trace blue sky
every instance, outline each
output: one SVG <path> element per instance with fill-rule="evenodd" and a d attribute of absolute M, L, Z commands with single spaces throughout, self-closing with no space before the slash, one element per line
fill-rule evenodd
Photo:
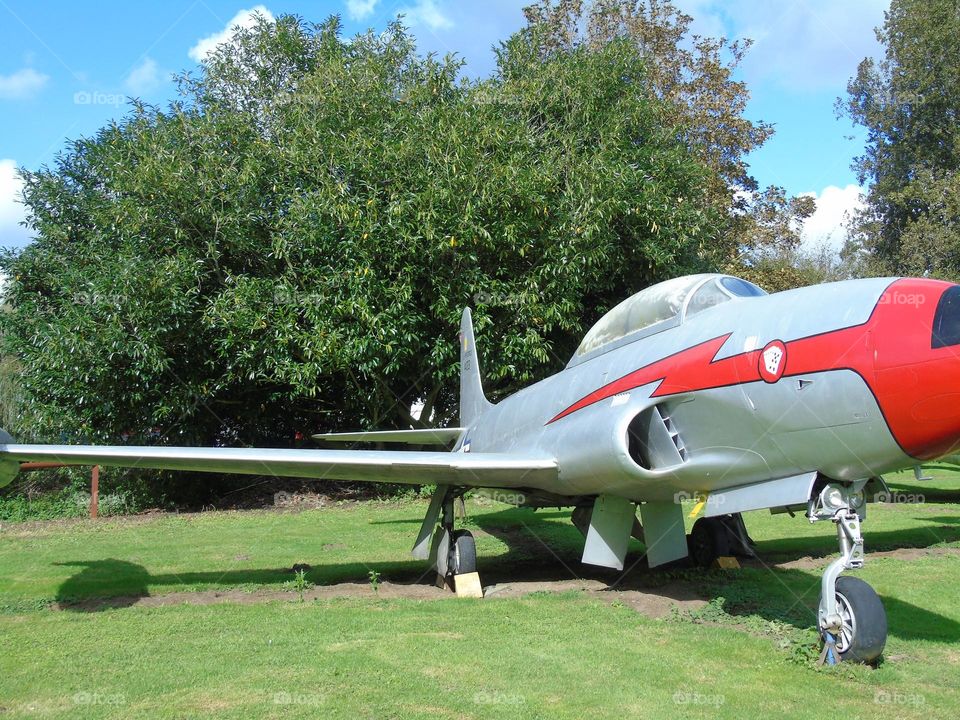
<path fill-rule="evenodd" d="M 162 3 L 104 0 L 94 3 L 0 0 L 0 247 L 27 243 L 31 234 L 16 224 L 23 216 L 16 168 L 51 164 L 69 140 L 92 134 L 112 118 L 123 117 L 130 95 L 161 104 L 175 96 L 171 74 L 197 68 L 204 52 L 222 38 L 233 23 L 246 21 L 254 7 L 275 16 L 291 12 L 317 22 L 334 13 L 341 14 L 348 36 L 372 26 L 379 29 L 402 12 L 424 51 L 457 52 L 467 60 L 469 73 L 482 76 L 493 67 L 492 45 L 523 25 L 522 2 L 503 0 L 468 2 L 445 0 L 347 0 L 312 2 L 285 0 L 168 0 Z M 882 23 L 887 2 L 868 0 L 725 0 L 677 0 L 676 4 L 695 18 L 694 30 L 704 35 L 753 38 L 754 44 L 739 73 L 753 92 L 746 116 L 775 124 L 776 134 L 748 159 L 760 185 L 781 184 L 790 194 L 814 193 L 820 208 L 806 230 L 808 244 L 841 242 L 843 212 L 857 205 L 859 188 L 849 162 L 862 151 L 864 135 L 834 116 L 833 106 L 862 57 L 879 53 L 872 28 Z"/>

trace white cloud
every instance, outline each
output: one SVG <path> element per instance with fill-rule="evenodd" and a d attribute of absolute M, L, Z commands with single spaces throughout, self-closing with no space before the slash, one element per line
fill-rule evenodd
<path fill-rule="evenodd" d="M 362 20 L 370 16 L 373 12 L 379 0 L 347 0 L 346 4 L 349 17 L 354 20 Z"/>
<path fill-rule="evenodd" d="M 863 189 L 856 185 L 850 184 L 843 188 L 831 185 L 823 189 L 820 193 L 810 192 L 801 194 L 813 197 L 816 201 L 817 207 L 815 212 L 804 224 L 801 235 L 803 249 L 815 251 L 825 247 L 837 252 L 842 248 L 847 238 L 845 225 L 848 218 L 864 205 Z"/>
<path fill-rule="evenodd" d="M 269 22 L 274 22 L 274 15 L 263 5 L 258 5 L 250 9 L 239 11 L 226 25 L 224 29 L 198 41 L 188 52 L 190 58 L 197 62 L 201 62 L 209 56 L 218 45 L 230 41 L 236 28 L 250 28 L 256 25 L 257 20 L 256 16 L 260 15 Z"/>
<path fill-rule="evenodd" d="M 146 93 L 157 88 L 162 82 L 162 74 L 156 61 L 147 55 L 140 64 L 133 68 L 125 80 L 124 84 L 127 90 L 134 94 L 139 94 Z"/>
<path fill-rule="evenodd" d="M 0 247 L 21 246 L 27 243 L 30 239 L 29 230 L 17 224 L 25 218 L 25 209 L 20 201 L 23 182 L 17 172 L 17 165 L 13 159 L 0 159 Z"/>
<path fill-rule="evenodd" d="M 0 75 L 0 99 L 18 99 L 32 97 L 42 89 L 49 80 L 49 76 L 38 72 L 31 68 L 23 68 L 9 75 Z"/>
<path fill-rule="evenodd" d="M 435 0 L 419 0 L 412 6 L 402 7 L 397 14 L 404 16 L 405 23 L 411 26 L 425 25 L 432 30 L 448 29 L 454 26 L 453 21 L 446 16 L 437 6 Z"/>
<path fill-rule="evenodd" d="M 828 89 L 841 92 L 863 57 L 877 55 L 879 51 L 873 28 L 882 24 L 890 0 L 808 0 L 804 2 L 764 3 L 746 0 L 680 0 L 679 7 L 695 18 L 693 30 L 704 34 L 753 39 L 754 44 L 744 60 L 743 69 L 749 83 L 769 79 L 791 89 L 811 90 Z"/>

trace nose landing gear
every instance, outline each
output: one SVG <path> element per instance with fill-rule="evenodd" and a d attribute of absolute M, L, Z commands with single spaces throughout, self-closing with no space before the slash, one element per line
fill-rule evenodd
<path fill-rule="evenodd" d="M 823 646 L 820 662 L 830 664 L 849 660 L 865 663 L 874 663 L 882 654 L 887 635 L 887 623 L 884 608 L 875 591 L 865 582 L 858 578 L 840 575 L 844 570 L 861 568 L 864 562 L 863 539 L 859 526 L 866 506 L 862 490 L 866 481 L 860 481 L 849 486 L 836 483 L 827 484 L 809 503 L 807 516 L 810 521 L 830 520 L 836 524 L 841 556 L 829 565 L 822 578 L 818 623 Z"/>

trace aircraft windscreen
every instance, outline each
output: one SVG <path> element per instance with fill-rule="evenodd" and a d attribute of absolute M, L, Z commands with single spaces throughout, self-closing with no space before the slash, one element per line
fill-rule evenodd
<path fill-rule="evenodd" d="M 731 276 L 723 276 L 717 281 L 728 291 L 738 297 L 753 297 L 762 296 L 767 294 L 764 290 L 754 284 L 739 278 Z"/>
<path fill-rule="evenodd" d="M 613 308 L 596 323 L 586 335 L 578 348 L 575 357 L 581 357 L 639 331 L 662 324 L 664 329 L 679 323 L 686 303 L 685 317 L 736 297 L 750 297 L 766 294 L 763 290 L 749 282 L 734 277 L 706 274 L 699 274 L 667 280 L 640 291 Z"/>
<path fill-rule="evenodd" d="M 739 278 L 728 276 L 721 276 L 702 285 L 694 292 L 686 303 L 685 318 L 704 310 L 737 297 L 755 297 L 767 294 L 762 289 L 755 285 Z"/>
<path fill-rule="evenodd" d="M 711 275 L 694 275 L 667 280 L 640 291 L 614 307 L 596 323 L 586 335 L 577 350 L 577 356 L 582 356 L 630 334 L 651 326 L 674 318 L 678 318 L 687 294 Z"/>

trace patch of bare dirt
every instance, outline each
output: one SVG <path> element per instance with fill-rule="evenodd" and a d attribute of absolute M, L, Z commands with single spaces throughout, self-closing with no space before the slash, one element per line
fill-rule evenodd
<path fill-rule="evenodd" d="M 666 617 L 670 614 L 672 606 L 676 606 L 682 610 L 695 610 L 704 606 L 706 601 L 689 588 L 677 583 L 665 585 L 649 591 L 641 590 L 622 590 L 612 589 L 603 581 L 588 579 L 543 581 L 516 581 L 487 586 L 484 591 L 484 598 L 501 598 L 520 597 L 537 592 L 556 592 L 581 591 L 608 603 L 620 602 L 643 615 L 654 618 Z"/>
<path fill-rule="evenodd" d="M 256 591 L 230 590 L 210 590 L 206 591 L 186 591 L 169 593 L 153 596 L 123 596 L 66 603 L 56 603 L 51 607 L 57 610 L 90 611 L 132 606 L 147 607 L 161 607 L 177 605 L 209 605 L 226 603 L 243 604 L 299 600 L 299 592 L 288 590 L 260 590 Z M 375 598 L 442 599 L 454 597 L 451 593 L 431 585 L 421 584 L 400 584 L 381 582 L 375 592 L 369 583 L 342 583 L 325 586 L 314 586 L 303 591 L 303 601 L 339 598 Z"/>
<path fill-rule="evenodd" d="M 668 616 L 674 606 L 683 611 L 692 611 L 702 608 L 707 601 L 690 582 L 676 581 L 645 588 L 637 579 L 622 578 L 616 587 L 596 577 L 561 579 L 556 578 L 557 568 L 540 568 L 543 572 L 541 577 L 531 568 L 520 565 L 508 573 L 492 571 L 492 582 L 484 587 L 484 597 L 491 600 L 522 597 L 534 593 L 580 592 L 608 603 L 619 602 L 647 617 L 658 618 Z M 236 590 L 183 591 L 153 596 L 127 596 L 54 604 L 53 609 L 87 612 L 132 606 L 159 607 L 183 604 L 206 605 L 225 603 L 249 604 L 276 601 L 297 601 L 300 596 L 298 591 L 287 589 L 248 591 Z M 422 579 L 414 582 L 381 581 L 375 590 L 369 582 L 344 582 L 330 585 L 310 587 L 302 592 L 305 601 L 341 598 L 439 600 L 456 598 L 452 592 L 437 587 Z M 894 550 L 871 552 L 870 557 L 883 557 L 909 561 L 925 557 L 960 556 L 960 548 L 903 548 Z M 821 557 L 805 557 L 778 562 L 744 561 L 744 566 L 771 567 L 784 569 L 821 570 L 836 557 L 832 554 Z"/>
<path fill-rule="evenodd" d="M 707 602 L 690 589 L 680 584 L 666 585 L 650 591 L 638 590 L 617 590 L 598 580 L 583 580 L 519 581 L 495 584 L 484 587 L 484 597 L 488 599 L 515 598 L 541 592 L 554 593 L 580 591 L 608 603 L 618 601 L 648 617 L 656 618 L 668 616 L 673 605 L 683 610 L 696 610 Z M 53 610 L 89 612 L 133 606 L 146 607 L 163 607 L 179 605 L 250 604 L 274 601 L 299 601 L 299 592 L 288 590 L 260 590 L 251 592 L 239 590 L 211 590 L 207 591 L 182 591 L 153 596 L 120 596 L 109 598 L 57 603 L 51 606 Z M 346 582 L 324 586 L 315 586 L 303 591 L 303 601 L 324 600 L 339 598 L 439 600 L 456 598 L 455 594 L 430 584 L 420 583 L 414 584 L 383 582 L 374 590 L 370 583 Z"/>
<path fill-rule="evenodd" d="M 606 592 L 600 598 L 610 602 L 618 600 L 642 615 L 654 618 L 660 618 L 669 616 L 673 607 L 677 607 L 681 611 L 696 611 L 707 605 L 707 601 L 689 590 L 680 590 L 679 592 L 664 594 L 654 592 L 632 591 Z"/>
<path fill-rule="evenodd" d="M 960 548 L 900 548 L 895 550 L 883 551 L 872 551 L 868 552 L 867 558 L 891 558 L 899 560 L 909 561 L 927 557 L 960 556 Z M 835 559 L 836 555 L 832 554 L 827 556 L 816 558 L 809 556 L 781 562 L 766 563 L 762 564 L 756 561 L 745 561 L 744 565 L 771 567 L 786 569 L 815 570 L 824 568 Z"/>
<path fill-rule="evenodd" d="M 867 558 L 892 558 L 896 560 L 915 560 L 925 557 L 942 557 L 946 555 L 960 556 L 960 548 L 898 548 L 894 550 L 876 550 L 868 551 Z M 756 561 L 744 561 L 745 565 L 760 567 L 769 567 L 782 568 L 790 570 L 817 570 L 824 568 L 836 559 L 836 555 L 832 554 L 817 558 L 808 556 L 777 562 L 760 563 Z"/>

